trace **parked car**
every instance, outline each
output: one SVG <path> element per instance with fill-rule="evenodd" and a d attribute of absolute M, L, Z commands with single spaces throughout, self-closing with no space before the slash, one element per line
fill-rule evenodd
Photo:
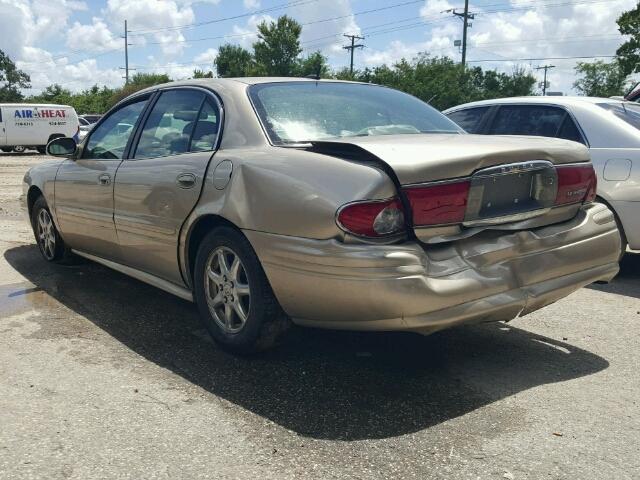
<path fill-rule="evenodd" d="M 87 121 L 88 124 L 91 125 L 97 123 L 102 117 L 102 115 L 98 114 L 84 114 L 80 116 L 80 117 Z"/>
<path fill-rule="evenodd" d="M 77 115 L 73 107 L 64 105 L 42 104 L 0 104 L 0 150 L 7 152 L 13 151 L 19 153 L 23 152 L 28 148 L 37 149 L 40 153 L 44 153 L 47 143 L 55 138 L 77 136 L 79 129 L 79 123 Z"/>
<path fill-rule="evenodd" d="M 608 205 L 614 212 L 623 235 L 623 253 L 627 242 L 632 249 L 640 249 L 640 105 L 608 98 L 586 97 L 522 97 L 473 102 L 448 109 L 444 113 L 469 133 L 496 135 L 532 135 L 561 138 L 578 142 L 588 147 L 598 178 L 598 200 Z"/>
<path fill-rule="evenodd" d="M 617 272 L 620 238 L 612 213 L 603 205 L 594 203 L 596 180 L 586 147 L 573 142 L 538 138 L 504 138 L 469 135 L 428 104 L 396 90 L 369 84 L 298 79 L 200 79 L 157 86 L 134 94 L 114 107 L 79 145 L 67 137 L 49 143 L 49 154 L 68 157 L 33 167 L 24 178 L 25 199 L 40 250 L 46 261 L 61 262 L 71 251 L 197 303 L 206 328 L 220 344 L 242 353 L 270 347 L 290 324 L 337 329 L 429 332 L 465 323 L 506 320 L 534 311 L 593 281 L 609 281 Z"/>

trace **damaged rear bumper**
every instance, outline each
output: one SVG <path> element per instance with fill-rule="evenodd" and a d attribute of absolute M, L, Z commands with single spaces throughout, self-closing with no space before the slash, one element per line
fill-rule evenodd
<path fill-rule="evenodd" d="M 485 231 L 471 237 L 444 244 L 424 247 L 417 242 L 394 245 L 348 245 L 332 240 L 315 240 L 245 231 L 260 259 L 277 298 L 288 315 L 298 324 L 323 328 L 361 330 L 403 330 L 427 333 L 458 324 L 512 319 L 543 307 L 594 281 L 612 279 L 617 273 L 621 241 L 613 215 L 602 203 L 585 206 L 571 221 L 524 231 Z"/>

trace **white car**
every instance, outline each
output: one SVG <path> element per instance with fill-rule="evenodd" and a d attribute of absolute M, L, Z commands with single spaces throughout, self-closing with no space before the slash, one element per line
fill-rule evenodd
<path fill-rule="evenodd" d="M 619 227 L 630 248 L 636 250 L 640 249 L 640 104 L 608 98 L 586 97 L 517 97 L 474 102 L 457 106 L 444 111 L 446 115 L 469 133 L 493 135 L 530 135 L 560 138 L 582 143 L 589 148 L 598 179 L 598 199 L 608 205 L 616 214 Z"/>
<path fill-rule="evenodd" d="M 79 120 L 74 108 L 66 105 L 44 104 L 0 104 L 0 149 L 4 152 L 22 152 L 28 148 L 35 148 L 41 153 L 45 153 L 45 147 L 53 139 L 60 137 L 70 137 L 79 139 Z"/>

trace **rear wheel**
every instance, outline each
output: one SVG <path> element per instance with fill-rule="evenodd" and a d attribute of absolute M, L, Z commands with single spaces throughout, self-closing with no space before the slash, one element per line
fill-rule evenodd
<path fill-rule="evenodd" d="M 31 215 L 32 226 L 37 243 L 41 253 L 45 260 L 55 263 L 59 263 L 64 261 L 69 257 L 69 252 L 56 228 L 44 197 L 40 196 L 34 203 Z"/>
<path fill-rule="evenodd" d="M 254 353 L 274 346 L 289 327 L 290 321 L 282 310 L 274 295 L 258 259 L 250 244 L 242 234 L 229 227 L 220 227 L 209 233 L 200 244 L 195 263 L 194 276 L 195 297 L 205 326 L 213 338 L 224 348 L 237 353 Z"/>
<path fill-rule="evenodd" d="M 26 147 L 21 145 L 18 145 L 13 147 L 13 152 L 18 153 L 23 153 L 26 149 Z"/>
<path fill-rule="evenodd" d="M 12 147 L 0 147 L 0 150 L 5 153 L 8 153 L 12 151 Z"/>

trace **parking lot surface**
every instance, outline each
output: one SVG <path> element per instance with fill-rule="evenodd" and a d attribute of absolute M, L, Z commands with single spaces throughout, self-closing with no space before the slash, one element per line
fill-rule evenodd
<path fill-rule="evenodd" d="M 458 328 L 425 337 L 409 334 L 371 334 L 295 329 L 281 348 L 253 358 L 234 357 L 218 349 L 205 334 L 193 305 L 89 261 L 72 266 L 49 265 L 41 259 L 19 200 L 24 171 L 47 158 L 30 153 L 22 155 L 0 154 L 0 479 L 44 478 L 49 479 L 307 478 L 578 479 L 640 479 L 640 254 L 628 253 L 623 261 L 621 274 L 609 285 L 592 285 L 547 308 L 511 322 Z"/>

